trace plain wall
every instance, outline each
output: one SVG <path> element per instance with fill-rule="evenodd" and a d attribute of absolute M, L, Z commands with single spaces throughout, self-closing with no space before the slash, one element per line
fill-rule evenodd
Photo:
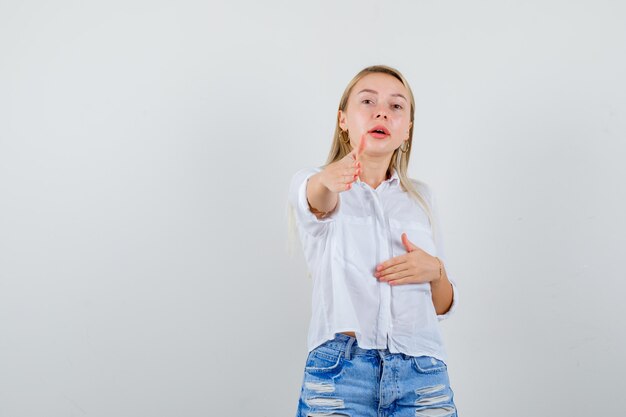
<path fill-rule="evenodd" d="M 0 2 L 0 417 L 120 416 L 295 416 L 305 360 L 311 284 L 299 245 L 289 254 L 286 205 L 289 180 L 296 170 L 326 162 L 340 96 L 350 79 L 364 66 L 383 63 L 397 68 L 407 77 L 416 97 L 415 133 L 409 175 L 429 183 L 438 195 L 449 271 L 459 283 L 458 312 L 441 324 L 449 356 L 449 373 L 460 417 L 514 417 L 619 415 L 625 405 L 619 384 L 626 372 L 624 315 L 626 226 L 626 164 L 626 5 L 619 1 L 422 1 L 216 2 L 170 1 L 47 2 L 42 0 Z"/>

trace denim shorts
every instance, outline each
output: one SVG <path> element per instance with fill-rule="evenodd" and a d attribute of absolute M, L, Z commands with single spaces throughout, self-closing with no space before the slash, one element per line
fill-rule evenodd
<path fill-rule="evenodd" d="M 340 416 L 363 417 L 458 417 L 453 399 L 454 395 L 449 383 L 447 364 L 431 356 L 411 356 L 401 353 L 391 353 L 386 349 L 363 349 L 358 346 L 355 338 L 341 333 L 336 333 L 334 339 L 326 341 L 308 354 L 296 417 Z"/>

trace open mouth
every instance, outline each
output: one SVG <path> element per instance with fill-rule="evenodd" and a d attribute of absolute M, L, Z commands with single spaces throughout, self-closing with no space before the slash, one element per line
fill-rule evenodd
<path fill-rule="evenodd" d="M 374 126 L 368 133 L 379 136 L 382 135 L 388 135 L 390 134 L 387 128 L 381 125 L 377 125 L 379 126 Z"/>
<path fill-rule="evenodd" d="M 383 139 L 389 136 L 390 134 L 388 130 L 384 126 L 380 125 L 376 126 L 370 130 L 369 131 L 368 133 L 373 137 L 377 139 Z"/>

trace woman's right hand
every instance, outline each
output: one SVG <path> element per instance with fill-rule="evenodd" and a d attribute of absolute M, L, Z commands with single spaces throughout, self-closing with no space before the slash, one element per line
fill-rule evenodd
<path fill-rule="evenodd" d="M 360 139 L 358 147 L 354 149 L 341 159 L 326 166 L 320 173 L 319 182 L 331 191 L 337 193 L 349 190 L 352 184 L 361 172 L 361 163 L 359 159 L 365 148 L 365 134 L 363 134 Z"/>

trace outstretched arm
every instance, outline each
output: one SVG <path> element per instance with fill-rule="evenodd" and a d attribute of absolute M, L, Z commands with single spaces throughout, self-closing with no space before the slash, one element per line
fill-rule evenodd
<path fill-rule="evenodd" d="M 321 171 L 310 178 L 307 185 L 306 194 L 309 207 L 318 219 L 326 216 L 336 208 L 339 200 L 338 194 L 351 188 L 351 184 L 356 180 L 361 168 L 359 157 L 363 152 L 365 148 L 365 134 L 360 137 L 358 148 L 354 149 L 340 160 L 330 164 Z"/>

